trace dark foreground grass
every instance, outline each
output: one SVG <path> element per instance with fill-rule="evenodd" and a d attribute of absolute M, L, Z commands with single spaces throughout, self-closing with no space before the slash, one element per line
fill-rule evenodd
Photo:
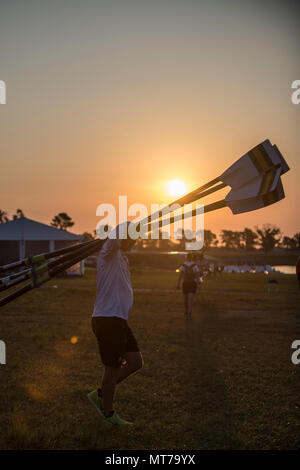
<path fill-rule="evenodd" d="M 145 361 L 144 369 L 119 386 L 115 406 L 122 417 L 136 422 L 133 428 L 112 428 L 102 423 L 85 396 L 98 385 L 102 370 L 95 340 L 90 328 L 90 320 L 95 294 L 95 272 L 91 269 L 83 279 L 57 279 L 1 309 L 0 320 L 0 338 L 7 344 L 7 364 L 0 366 L 0 449 L 294 449 L 299 447 L 300 424 L 299 407 L 299 367 L 291 363 L 291 342 L 300 338 L 299 294 L 294 276 L 280 276 L 280 292 L 269 296 L 266 292 L 266 278 L 262 275 L 227 275 L 215 280 L 207 280 L 196 303 L 193 318 L 188 322 L 182 317 L 182 294 L 173 290 L 176 280 L 176 273 L 137 269 L 132 275 L 135 288 L 135 305 L 130 317 L 130 323 L 138 339 Z M 70 342 L 74 336 L 78 342 Z"/>

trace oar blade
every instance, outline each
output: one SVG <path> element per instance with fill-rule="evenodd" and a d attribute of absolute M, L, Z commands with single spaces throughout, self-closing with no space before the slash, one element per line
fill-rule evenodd
<path fill-rule="evenodd" d="M 257 178 L 247 185 L 237 190 L 231 190 L 225 198 L 226 204 L 231 210 L 234 215 L 238 214 L 248 212 L 262 208 L 277 202 L 285 197 L 284 191 L 280 176 L 281 176 L 281 168 L 272 169 L 264 175 Z"/>
<path fill-rule="evenodd" d="M 222 174 L 219 178 L 222 182 L 230 186 L 235 189 L 240 188 L 267 172 L 274 166 L 281 166 L 281 175 L 290 169 L 289 168 L 284 158 L 276 145 L 272 145 L 269 139 L 266 140 L 257 145 L 241 157 Z"/>
<path fill-rule="evenodd" d="M 290 170 L 290 169 L 286 161 L 278 148 L 276 144 L 274 144 L 273 147 L 274 152 L 275 152 L 277 157 L 279 160 L 281 167 L 281 174 L 283 174 Z"/>

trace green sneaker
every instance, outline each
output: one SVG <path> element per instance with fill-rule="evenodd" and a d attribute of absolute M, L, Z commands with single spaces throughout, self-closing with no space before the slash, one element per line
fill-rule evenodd
<path fill-rule="evenodd" d="M 113 425 L 133 425 L 134 423 L 127 421 L 119 417 L 117 413 L 115 411 L 112 416 L 108 418 L 104 417 L 105 421 L 105 422 L 109 423 Z"/>
<path fill-rule="evenodd" d="M 87 394 L 87 396 L 89 400 L 93 405 L 94 406 L 101 417 L 104 417 L 103 410 L 103 405 L 102 398 L 98 396 L 98 391 L 96 390 L 93 391 Z"/>

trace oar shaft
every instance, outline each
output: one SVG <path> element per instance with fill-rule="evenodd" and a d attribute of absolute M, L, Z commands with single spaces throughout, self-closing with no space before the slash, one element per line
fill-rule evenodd
<path fill-rule="evenodd" d="M 201 199 L 209 195 L 226 187 L 227 186 L 225 183 L 221 183 L 205 191 L 201 192 L 201 194 L 193 195 L 189 194 L 190 198 L 187 200 L 186 204 L 193 202 L 196 200 Z M 148 223 L 148 231 L 151 231 L 151 227 L 152 223 L 153 222 Z M 158 228 L 162 228 L 162 227 L 161 223 L 163 219 L 161 219 L 160 221 L 159 219 L 159 224 Z M 175 220 L 180 220 L 181 216 L 180 217 Z M 162 216 L 166 215 L 168 214 L 162 214 L 164 215 Z M 177 216 L 173 216 L 171 217 L 176 217 Z M 196 213 L 195 211 L 194 216 Z M 166 225 L 168 224 L 163 224 Z"/>
<path fill-rule="evenodd" d="M 48 274 L 43 280 L 39 281 L 38 285 L 41 285 L 59 273 L 64 271 L 73 265 L 81 261 L 85 258 L 101 248 L 105 240 L 96 240 L 97 242 L 91 248 L 90 246 L 78 251 L 73 258 L 63 262 L 59 265 L 52 267 L 48 273 L 44 274 Z M 0 307 L 4 306 L 11 301 L 29 291 L 35 287 L 33 283 L 31 282 L 21 288 L 0 300 Z M 60 261 L 63 259 L 61 257 Z"/>
<path fill-rule="evenodd" d="M 225 199 L 223 200 L 217 201 L 206 206 L 204 206 L 204 213 L 206 213 L 220 209 L 227 206 Z"/>
<path fill-rule="evenodd" d="M 33 286 L 29 283 L 27 284 L 21 288 L 7 296 L 1 299 L 0 300 L 0 307 L 1 307 L 12 301 L 17 298 L 21 296 L 27 292 L 33 289 Z"/>
<path fill-rule="evenodd" d="M 49 269 L 69 260 L 73 259 L 76 254 L 84 253 L 87 248 L 91 248 L 99 245 L 99 240 L 94 240 L 88 247 L 86 246 L 76 245 L 73 251 L 63 256 L 49 262 L 43 264 L 38 267 L 33 266 L 33 268 L 29 270 L 19 273 L 19 276 L 14 279 L 10 280 L 10 279 L 6 280 L 0 287 L 0 292 L 8 289 L 21 283 L 27 279 L 32 278 L 36 271 L 36 276 L 38 276 L 40 272 L 44 272 Z"/>
<path fill-rule="evenodd" d="M 29 278 L 29 276 L 30 270 L 26 270 L 23 274 L 21 272 L 19 276 L 13 278 L 2 279 L 2 283 L 0 285 L 0 292 L 1 292 L 10 288 L 20 283 Z"/>
<path fill-rule="evenodd" d="M 193 201 L 198 199 L 203 196 L 200 193 L 220 182 L 219 177 L 218 177 L 203 185 L 182 197 L 174 201 L 160 210 L 141 220 L 138 225 L 150 224 L 148 223 L 162 216 L 161 215 L 162 213 L 165 215 L 171 211 L 170 207 L 176 204 L 181 206 L 185 204 Z M 222 183 L 225 187 L 227 184 Z"/>
<path fill-rule="evenodd" d="M 64 271 L 73 265 L 81 261 L 88 256 L 89 256 L 96 251 L 101 250 L 102 246 L 106 240 L 97 240 L 98 244 L 86 250 L 85 253 L 77 254 L 77 256 L 71 260 L 65 261 L 65 262 L 50 269 L 50 277 L 54 277 L 55 276 L 59 273 Z"/>
<path fill-rule="evenodd" d="M 223 183 L 218 184 L 218 185 L 204 191 L 202 191 L 199 193 L 194 194 L 189 193 L 186 197 L 184 204 L 188 204 L 193 202 L 199 199 L 201 199 L 222 189 L 226 187 L 227 185 L 224 183 Z"/>
<path fill-rule="evenodd" d="M 225 199 L 210 204 L 206 206 L 204 206 L 204 213 L 206 213 L 226 207 L 226 203 Z M 181 221 L 183 217 L 183 216 L 182 214 L 171 216 L 170 219 L 163 219 L 159 221 L 159 228 L 166 226 L 175 222 L 180 221 Z M 197 214 L 197 211 L 199 211 L 199 207 L 198 209 L 194 209 L 191 211 L 185 214 L 184 213 L 184 218 L 188 218 L 193 217 Z"/>
<path fill-rule="evenodd" d="M 11 270 L 24 266 L 29 266 L 32 264 L 43 262 L 46 259 L 52 258 L 58 256 L 71 252 L 75 249 L 79 247 L 88 246 L 96 240 L 92 240 L 84 243 L 76 244 L 57 250 L 51 252 L 47 252 L 42 254 L 33 256 L 30 258 L 26 258 L 23 260 L 11 263 L 6 265 L 0 266 L 0 273 L 4 273 Z"/>

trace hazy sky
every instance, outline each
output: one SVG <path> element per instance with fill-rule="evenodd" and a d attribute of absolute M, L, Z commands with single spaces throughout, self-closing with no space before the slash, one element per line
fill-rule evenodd
<path fill-rule="evenodd" d="M 291 171 L 282 177 L 287 199 L 269 208 L 234 217 L 228 209 L 207 215 L 206 227 L 218 232 L 221 228 L 238 229 L 268 222 L 278 224 L 287 235 L 300 231 L 299 203 L 300 149 L 299 138 L 300 106 L 291 103 L 291 83 L 300 77 L 300 16 L 296 1 L 254 1 L 148 0 L 66 1 L 0 0 L 0 79 L 7 83 L 7 105 L 0 105 L 0 143 L 1 167 L 0 208 L 11 213 L 20 206 L 28 217 L 47 223 L 59 212 L 66 211 L 75 221 L 74 232 L 92 231 L 97 224 L 96 207 L 101 203 L 116 203 L 118 195 L 127 194 L 129 203 L 139 202 L 144 204 L 170 202 L 165 192 L 165 182 L 174 178 L 182 178 L 191 190 L 218 175 L 237 158 L 267 137 L 277 144 L 291 167 Z"/>

